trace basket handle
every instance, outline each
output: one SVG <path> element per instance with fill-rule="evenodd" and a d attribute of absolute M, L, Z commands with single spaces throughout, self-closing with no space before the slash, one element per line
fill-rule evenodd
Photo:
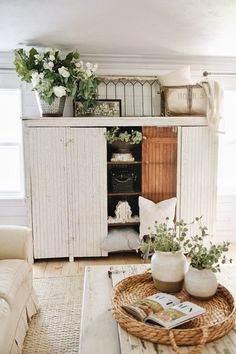
<path fill-rule="evenodd" d="M 192 349 L 186 354 L 198 354 L 205 344 L 208 337 L 208 329 L 205 327 L 203 327 L 202 330 L 202 337 L 199 344 Z M 173 331 L 169 331 L 169 336 L 172 348 L 175 354 L 181 354 L 180 351 L 180 350 L 175 341 L 174 335 Z"/>

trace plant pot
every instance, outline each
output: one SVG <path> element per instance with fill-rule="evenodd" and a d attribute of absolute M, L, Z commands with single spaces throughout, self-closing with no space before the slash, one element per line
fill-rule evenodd
<path fill-rule="evenodd" d="M 40 113 L 41 117 L 58 117 L 63 116 L 63 113 L 65 104 L 66 96 L 64 96 L 60 98 L 55 98 L 52 104 L 49 104 L 42 99 L 38 93 L 37 91 L 36 93 L 36 97 Z"/>
<path fill-rule="evenodd" d="M 174 252 L 166 252 L 156 251 L 153 255 L 151 261 L 151 270 L 154 283 L 158 290 L 163 292 L 170 293 L 175 293 L 181 291 L 184 282 L 184 278 L 186 267 L 186 259 L 181 250 Z"/>
<path fill-rule="evenodd" d="M 117 153 L 125 154 L 130 153 L 130 151 L 134 148 L 135 144 L 132 144 L 128 142 L 118 141 L 116 141 L 111 144 L 112 146 L 113 151 Z"/>
<path fill-rule="evenodd" d="M 199 270 L 190 266 L 189 269 L 186 274 L 185 277 L 184 285 L 186 290 L 190 295 L 194 297 L 202 300 L 206 300 L 212 298 L 216 292 L 218 284 L 216 276 L 212 271 L 207 269 Z"/>

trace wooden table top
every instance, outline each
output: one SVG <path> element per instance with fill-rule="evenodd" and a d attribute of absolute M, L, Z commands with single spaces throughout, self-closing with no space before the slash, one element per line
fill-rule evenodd
<path fill-rule="evenodd" d="M 118 325 L 112 316 L 111 310 L 112 306 L 111 302 L 113 285 L 117 283 L 128 276 L 141 273 L 151 266 L 142 264 L 138 265 L 90 266 L 85 268 L 85 273 L 84 288 L 82 308 L 80 336 L 80 345 L 79 354 L 173 354 L 171 347 L 167 345 L 155 344 L 140 339 L 134 336 L 129 334 Z M 220 339 L 205 345 L 205 347 L 201 350 L 201 354 L 236 354 L 236 329 L 232 329 L 229 334 Z M 222 272 L 217 275 L 219 282 L 228 288 L 236 298 L 236 264 L 225 266 L 222 270 Z M 187 354 L 192 347 L 180 347 L 181 354 Z M 112 270 L 112 281 L 108 275 L 108 270 Z"/>

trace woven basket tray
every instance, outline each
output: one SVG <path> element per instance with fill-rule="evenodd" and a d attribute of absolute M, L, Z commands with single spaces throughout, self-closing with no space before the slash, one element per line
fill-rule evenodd
<path fill-rule="evenodd" d="M 167 344 L 171 344 L 177 353 L 177 345 L 199 345 L 203 346 L 205 342 L 210 342 L 223 336 L 229 332 L 234 325 L 236 315 L 234 299 L 230 292 L 223 286 L 219 285 L 215 296 L 210 300 L 204 301 L 198 300 L 190 296 L 183 290 L 175 295 L 182 300 L 187 300 L 206 308 L 206 313 L 197 318 L 192 320 L 173 329 L 158 328 L 148 324 L 138 321 L 121 308 L 122 305 L 134 302 L 139 299 L 152 295 L 158 292 L 154 285 L 151 274 L 146 272 L 146 273 L 131 276 L 121 281 L 115 286 L 113 294 L 113 314 L 116 320 L 119 322 L 120 326 L 132 334 L 143 339 L 156 343 Z M 199 351 L 192 351 L 194 353 Z"/>

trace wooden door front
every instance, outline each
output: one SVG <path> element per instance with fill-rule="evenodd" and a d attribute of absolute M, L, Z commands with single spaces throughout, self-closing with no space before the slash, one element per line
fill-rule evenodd
<path fill-rule="evenodd" d="M 177 133 L 174 128 L 164 127 L 143 127 L 142 156 L 142 196 L 154 202 L 158 202 L 176 196 L 177 174 Z"/>

